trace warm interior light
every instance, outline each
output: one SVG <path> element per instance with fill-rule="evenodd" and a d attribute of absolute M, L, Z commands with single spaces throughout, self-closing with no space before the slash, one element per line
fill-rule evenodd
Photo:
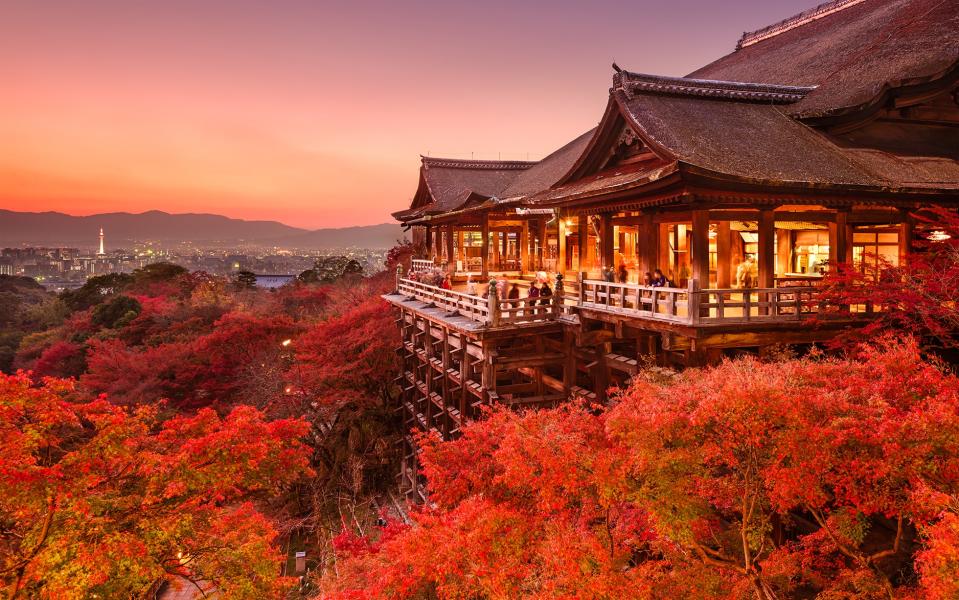
<path fill-rule="evenodd" d="M 951 239 L 951 235 L 942 230 L 935 230 L 930 233 L 927 237 L 928 240 L 933 241 L 943 241 Z"/>

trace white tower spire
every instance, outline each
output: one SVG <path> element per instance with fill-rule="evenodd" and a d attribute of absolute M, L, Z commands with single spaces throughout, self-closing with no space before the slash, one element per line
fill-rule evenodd
<path fill-rule="evenodd" d="M 101 226 L 99 233 L 99 246 L 98 255 L 105 255 L 104 244 L 104 232 Z"/>

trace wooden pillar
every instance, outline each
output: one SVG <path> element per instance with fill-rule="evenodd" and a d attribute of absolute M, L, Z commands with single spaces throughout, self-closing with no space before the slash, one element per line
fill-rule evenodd
<path fill-rule="evenodd" d="M 484 215 L 482 220 L 481 229 L 481 254 L 482 262 L 481 275 L 484 279 L 488 276 L 489 270 L 489 254 L 490 248 L 489 239 L 490 235 L 488 215 Z"/>
<path fill-rule="evenodd" d="M 656 241 L 656 252 L 657 254 L 656 267 L 662 270 L 664 274 L 669 275 L 670 263 L 669 236 L 668 223 L 660 223 L 657 227 L 658 233 Z M 673 277 L 679 276 L 677 272 Z"/>
<path fill-rule="evenodd" d="M 545 218 L 540 220 L 538 227 L 538 244 L 536 247 L 536 270 L 542 270 L 544 267 L 544 257 L 545 249 L 548 243 L 547 235 L 548 237 L 547 221 Z"/>
<path fill-rule="evenodd" d="M 794 246 L 794 238 L 795 234 L 794 230 L 781 229 L 778 233 L 776 247 L 776 261 L 778 273 L 792 272 L 791 262 L 792 250 Z"/>
<path fill-rule="evenodd" d="M 456 264 L 455 264 L 454 241 L 454 224 L 447 225 L 446 234 L 446 250 L 448 265 L 448 270 L 451 274 L 455 272 Z"/>
<path fill-rule="evenodd" d="M 561 218 L 557 218 L 558 242 L 558 255 L 556 268 L 558 273 L 565 274 L 567 266 L 567 229 L 565 219 Z"/>
<path fill-rule="evenodd" d="M 642 212 L 639 228 L 637 244 L 639 271 L 639 280 L 642 281 L 643 275 L 647 272 L 651 273 L 658 267 L 659 237 L 659 229 L 658 225 L 654 223 L 654 214 L 652 211 Z"/>
<path fill-rule="evenodd" d="M 601 260 L 603 268 L 608 270 L 615 268 L 614 253 L 614 227 L 611 214 L 603 214 L 601 217 L 601 241 L 602 255 Z"/>
<path fill-rule="evenodd" d="M 692 278 L 697 281 L 700 289 L 709 289 L 709 240 L 708 236 L 709 220 L 708 210 L 693 210 L 692 215 L 692 250 L 691 262 Z"/>
<path fill-rule="evenodd" d="M 563 388 L 565 397 L 569 398 L 571 393 L 571 389 L 576 383 L 576 375 L 575 340 L 572 332 L 569 327 L 564 327 L 564 339 L 563 344 L 565 355 L 563 370 Z"/>
<path fill-rule="evenodd" d="M 904 265 L 908 259 L 908 257 L 912 252 L 912 248 L 914 237 L 914 220 L 907 210 L 900 211 L 902 216 L 902 220 L 899 227 L 899 264 Z"/>
<path fill-rule="evenodd" d="M 520 253 L 519 268 L 521 275 L 529 269 L 529 224 L 528 220 L 523 220 L 519 236 L 519 249 Z"/>
<path fill-rule="evenodd" d="M 768 208 L 760 209 L 758 232 L 758 287 L 765 288 L 774 288 L 775 266 L 775 247 L 774 243 L 775 225 L 773 209 Z"/>
<path fill-rule="evenodd" d="M 578 253 L 579 257 L 578 272 L 587 271 L 591 265 L 588 262 L 588 216 L 582 213 L 578 218 Z"/>
<path fill-rule="evenodd" d="M 836 213 L 835 223 L 829 223 L 830 253 L 830 261 L 834 264 L 852 263 L 852 229 L 848 222 L 848 211 L 839 209 Z"/>
<path fill-rule="evenodd" d="M 730 220 L 717 222 L 717 288 L 722 289 L 730 288 L 731 282 L 731 232 Z"/>
<path fill-rule="evenodd" d="M 501 250 L 500 254 L 503 265 L 501 266 L 506 267 L 506 261 L 510 258 L 508 250 L 508 244 L 509 232 L 506 228 L 502 231 L 501 244 Z"/>
<path fill-rule="evenodd" d="M 491 262 L 494 270 L 501 270 L 500 259 L 501 261 L 500 252 L 499 231 L 497 230 L 492 231 L 491 250 L 492 255 Z"/>
<path fill-rule="evenodd" d="M 433 233 L 431 225 L 425 225 L 425 236 L 426 254 L 425 258 L 432 260 L 433 258 Z"/>

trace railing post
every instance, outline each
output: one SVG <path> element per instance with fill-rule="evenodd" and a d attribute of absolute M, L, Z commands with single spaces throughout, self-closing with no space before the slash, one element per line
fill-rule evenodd
<path fill-rule="evenodd" d="M 560 272 L 556 277 L 556 282 L 554 294 L 552 298 L 552 310 L 554 319 L 559 317 L 562 311 L 564 291 L 563 276 Z"/>
<path fill-rule="evenodd" d="M 700 310 L 701 296 L 698 279 L 691 277 L 688 283 L 687 298 L 687 309 L 689 322 L 693 324 L 699 323 L 700 319 Z"/>
<path fill-rule="evenodd" d="M 490 326 L 495 327 L 499 326 L 500 316 L 500 310 L 497 286 L 497 282 L 495 279 L 491 279 L 489 284 L 488 295 L 488 302 Z"/>
<path fill-rule="evenodd" d="M 577 277 L 578 277 L 579 291 L 579 304 L 582 305 L 585 303 L 586 299 L 586 288 L 585 290 L 586 272 L 578 272 Z"/>

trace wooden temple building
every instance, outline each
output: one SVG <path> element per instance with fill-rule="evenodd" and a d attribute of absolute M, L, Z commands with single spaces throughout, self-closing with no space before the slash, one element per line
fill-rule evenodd
<path fill-rule="evenodd" d="M 605 111 L 598 125 L 537 163 L 423 158 L 413 203 L 393 216 L 409 227 L 423 250 L 412 271 L 445 270 L 454 281 L 451 291 L 399 272 L 396 291 L 384 297 L 396 307 L 403 340 L 402 411 L 407 425 L 451 437 L 488 402 L 520 407 L 552 405 L 577 394 L 603 400 L 609 386 L 624 382 L 644 364 L 702 365 L 732 352 L 759 351 L 770 345 L 820 343 L 867 317 L 870 306 L 846 307 L 810 324 L 827 307 L 817 301 L 817 283 L 831 264 L 848 263 L 864 269 L 879 260 L 902 262 L 917 236 L 929 236 L 934 228 L 916 223 L 915 215 L 932 205 L 959 206 L 959 3 L 928 0 L 837 0 L 742 37 L 733 52 L 684 77 L 662 77 L 615 69 Z M 556 293 L 548 299 L 509 300 L 488 291 L 490 278 L 528 285 L 538 271 L 549 272 Z M 405 489 L 418 496 L 414 451 L 409 445 Z M 644 286 L 644 276 L 658 268 L 670 279 L 667 287 Z M 468 279 L 478 284 L 473 294 L 463 286 Z"/>

